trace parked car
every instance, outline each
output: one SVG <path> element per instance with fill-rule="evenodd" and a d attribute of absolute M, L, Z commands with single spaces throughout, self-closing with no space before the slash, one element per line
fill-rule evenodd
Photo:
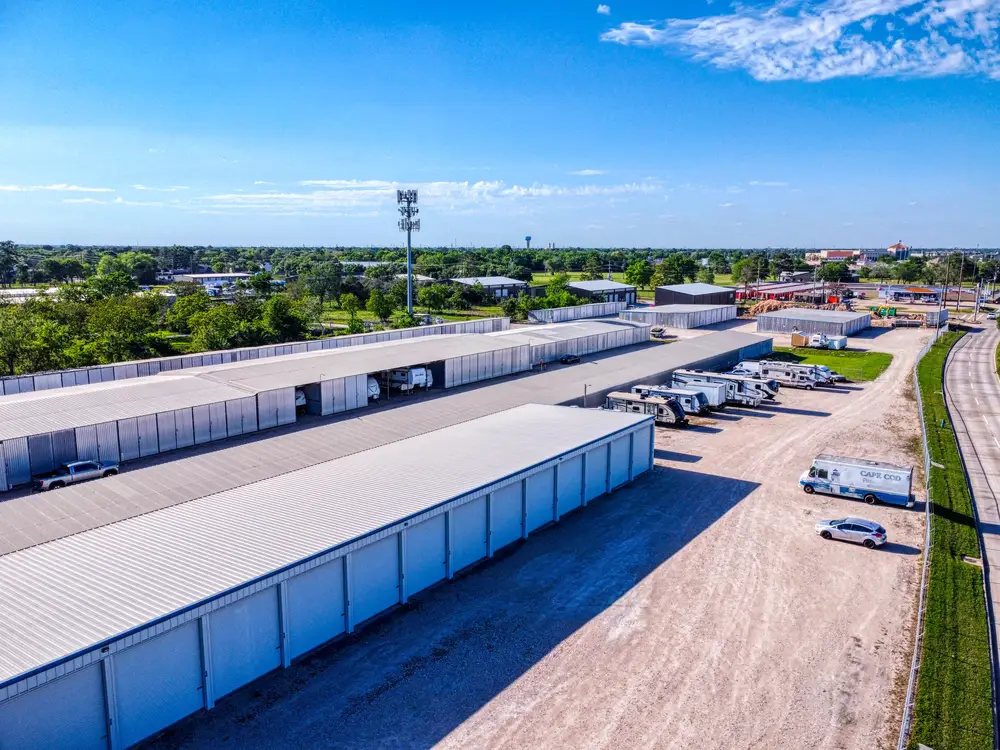
<path fill-rule="evenodd" d="M 71 484 L 98 478 L 119 474 L 119 463 L 96 461 L 76 461 L 62 464 L 53 471 L 38 475 L 33 478 L 33 489 L 37 491 L 43 491 L 55 489 Z"/>
<path fill-rule="evenodd" d="M 886 544 L 887 534 L 885 529 L 875 522 L 857 518 L 850 517 L 837 520 L 821 521 L 815 525 L 815 532 L 825 540 L 837 539 L 862 544 L 869 549 Z"/>
<path fill-rule="evenodd" d="M 991 312 L 987 314 L 987 319 L 992 320 L 996 320 L 997 318 L 997 313 L 995 312 Z"/>
<path fill-rule="evenodd" d="M 581 360 L 579 356 L 574 354 L 568 354 L 560 357 L 560 363 L 565 364 L 575 364 L 580 362 Z"/>

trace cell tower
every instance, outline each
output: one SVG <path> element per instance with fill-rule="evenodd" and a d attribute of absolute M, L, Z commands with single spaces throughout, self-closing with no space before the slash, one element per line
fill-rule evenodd
<path fill-rule="evenodd" d="M 408 314 L 412 316 L 413 312 L 413 298 L 412 247 L 411 232 L 420 232 L 420 220 L 413 218 L 420 212 L 417 207 L 418 197 L 418 191 L 414 190 L 397 190 L 397 198 L 398 208 L 401 218 L 398 223 L 399 230 L 407 233 L 407 306 Z"/>

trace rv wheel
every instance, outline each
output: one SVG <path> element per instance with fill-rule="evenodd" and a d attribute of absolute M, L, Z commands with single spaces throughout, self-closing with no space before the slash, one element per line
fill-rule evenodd
<path fill-rule="evenodd" d="M 877 497 L 873 494 L 866 494 L 863 501 L 870 505 L 874 505 L 877 501 Z"/>

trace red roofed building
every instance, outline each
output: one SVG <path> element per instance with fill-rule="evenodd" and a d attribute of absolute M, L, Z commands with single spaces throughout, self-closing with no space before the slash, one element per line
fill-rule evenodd
<path fill-rule="evenodd" d="M 907 260 L 910 256 L 910 247 L 905 245 L 901 241 L 887 248 L 888 253 L 893 255 L 896 260 Z"/>

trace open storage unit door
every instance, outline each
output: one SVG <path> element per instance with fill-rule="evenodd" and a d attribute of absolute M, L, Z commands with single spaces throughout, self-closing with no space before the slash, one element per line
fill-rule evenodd
<path fill-rule="evenodd" d="M 452 553 L 452 574 L 486 557 L 487 553 L 487 536 L 486 497 L 481 497 L 452 509 L 451 545 Z"/>
<path fill-rule="evenodd" d="M 352 625 L 357 625 L 398 603 L 399 599 L 399 571 L 398 538 L 393 535 L 363 547 L 351 553 L 351 583 Z"/>
<path fill-rule="evenodd" d="M 0 744 L 4 750 L 36 750 L 41 747 L 50 750 L 107 750 L 108 744 L 101 666 L 97 663 L 71 673 L 64 677 L 51 681 L 12 700 L 0 704 Z"/>
<path fill-rule="evenodd" d="M 405 568 L 405 588 L 408 597 L 445 578 L 446 572 L 445 514 L 438 514 L 405 530 L 406 563 Z"/>
<path fill-rule="evenodd" d="M 129 747 L 203 707 L 202 672 L 199 634 L 197 620 L 185 624 L 114 655 L 114 678 L 118 720 L 118 739 L 122 747 Z"/>
<path fill-rule="evenodd" d="M 211 657 L 214 698 L 218 699 L 270 671 L 279 667 L 281 662 L 277 589 L 269 588 L 210 614 Z"/>
<path fill-rule="evenodd" d="M 295 658 L 315 648 L 345 631 L 344 565 L 343 558 L 338 558 L 293 577 L 286 582 L 286 602 L 288 618 L 287 630 L 289 638 L 290 658 Z"/>

